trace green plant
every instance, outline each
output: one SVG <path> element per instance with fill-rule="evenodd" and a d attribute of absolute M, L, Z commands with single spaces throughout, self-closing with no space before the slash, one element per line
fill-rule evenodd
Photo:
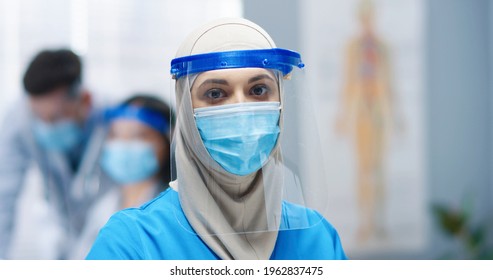
<path fill-rule="evenodd" d="M 465 248 L 470 259 L 493 259 L 493 249 L 487 245 L 488 224 L 486 223 L 475 225 L 471 221 L 473 205 L 472 201 L 469 197 L 464 200 L 463 206 L 459 209 L 456 207 L 447 206 L 440 204 L 434 204 L 432 207 L 433 214 L 441 230 L 449 237 L 458 239 Z"/>

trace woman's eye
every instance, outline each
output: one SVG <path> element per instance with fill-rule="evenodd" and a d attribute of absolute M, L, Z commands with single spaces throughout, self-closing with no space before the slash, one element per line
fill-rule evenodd
<path fill-rule="evenodd" d="M 269 92 L 269 88 L 267 86 L 263 85 L 258 85 L 253 87 L 250 92 L 251 94 L 257 96 L 261 96 L 265 95 Z"/>
<path fill-rule="evenodd" d="M 222 90 L 218 89 L 210 89 L 204 94 L 207 98 L 212 99 L 217 99 L 225 97 L 225 93 Z"/>

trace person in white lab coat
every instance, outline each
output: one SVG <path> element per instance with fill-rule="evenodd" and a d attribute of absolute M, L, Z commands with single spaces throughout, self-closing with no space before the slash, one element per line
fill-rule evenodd
<path fill-rule="evenodd" d="M 13 239 L 12 233 L 15 227 L 17 202 L 22 191 L 28 170 L 34 166 L 41 173 L 43 193 L 49 205 L 55 208 L 61 218 L 62 227 L 67 236 L 77 235 L 81 228 L 86 207 L 92 196 L 88 194 L 100 192 L 86 189 L 88 179 L 84 174 L 89 174 L 94 167 L 98 151 L 104 138 L 103 116 L 93 103 L 91 94 L 82 84 L 82 64 L 80 58 L 68 49 L 42 50 L 30 62 L 24 74 L 23 85 L 26 93 L 12 108 L 5 118 L 0 135 L 0 259 L 8 259 L 10 247 Z M 66 257 L 66 248 L 61 247 L 53 258 L 62 259 Z"/>

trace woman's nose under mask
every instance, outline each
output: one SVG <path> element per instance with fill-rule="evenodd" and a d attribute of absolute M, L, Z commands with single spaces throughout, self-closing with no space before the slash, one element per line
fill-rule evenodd
<path fill-rule="evenodd" d="M 269 157 L 277 141 L 280 130 L 279 126 L 280 110 L 280 102 L 249 102 L 199 108 L 194 110 L 195 120 L 204 145 L 212 158 L 227 171 L 236 175 L 243 176 L 254 172 L 260 169 L 265 163 Z"/>

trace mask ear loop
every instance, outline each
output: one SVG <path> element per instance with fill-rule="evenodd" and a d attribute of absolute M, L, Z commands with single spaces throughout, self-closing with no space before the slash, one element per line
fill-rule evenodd
<path fill-rule="evenodd" d="M 275 71 L 276 73 L 278 88 L 279 89 L 280 111 L 279 125 L 281 132 L 282 130 L 283 117 L 284 97 L 284 85 L 283 80 L 284 80 L 286 76 L 290 75 L 290 74 L 283 76 L 281 72 L 279 71 Z"/>

